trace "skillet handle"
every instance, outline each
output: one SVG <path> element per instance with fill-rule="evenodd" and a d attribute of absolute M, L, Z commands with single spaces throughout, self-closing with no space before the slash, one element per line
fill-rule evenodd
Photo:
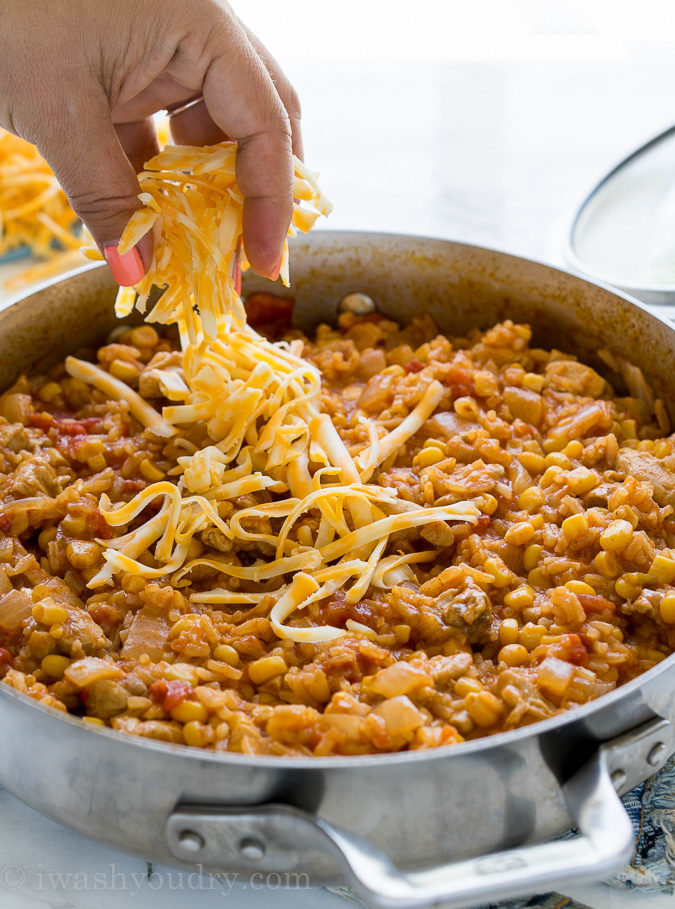
<path fill-rule="evenodd" d="M 352 887 L 373 907 L 396 909 L 442 904 L 447 909 L 459 909 L 481 903 L 556 889 L 567 883 L 607 877 L 630 860 L 634 844 L 633 828 L 614 786 L 623 790 L 663 766 L 673 748 L 673 728 L 667 720 L 657 719 L 600 747 L 592 758 L 562 788 L 571 821 L 580 831 L 579 837 L 512 849 L 491 855 L 408 872 L 396 868 L 388 857 L 368 842 L 309 813 L 287 805 L 276 804 L 215 809 L 198 806 L 179 807 L 168 821 L 167 834 L 171 851 L 180 860 L 225 867 L 229 864 L 253 870 L 302 871 L 302 858 L 306 850 L 330 852 L 339 861 Z"/>

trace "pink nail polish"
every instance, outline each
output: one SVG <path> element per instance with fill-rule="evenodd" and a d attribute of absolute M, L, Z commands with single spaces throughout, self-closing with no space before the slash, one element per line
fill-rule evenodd
<path fill-rule="evenodd" d="M 270 280 L 275 281 L 279 276 L 283 260 L 283 254 L 282 256 L 270 275 Z"/>
<path fill-rule="evenodd" d="M 133 248 L 124 254 L 120 254 L 117 242 L 105 243 L 103 249 L 105 258 L 116 281 L 120 286 L 131 286 L 140 282 L 144 275 L 144 268 L 138 250 Z"/>

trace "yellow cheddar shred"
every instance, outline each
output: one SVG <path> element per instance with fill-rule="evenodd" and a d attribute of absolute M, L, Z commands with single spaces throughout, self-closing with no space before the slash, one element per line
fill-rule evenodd
<path fill-rule="evenodd" d="M 183 352 L 183 373 L 156 371 L 155 377 L 170 402 L 160 415 L 139 396 L 101 369 L 69 357 L 67 371 L 113 398 L 126 401 L 132 414 L 152 432 L 179 440 L 181 432 L 194 423 L 204 424 L 210 443 L 197 450 L 187 439 L 173 474 L 177 481 L 162 480 L 141 491 L 130 502 L 114 508 L 104 495 L 99 507 L 110 526 L 131 529 L 104 544 L 106 564 L 89 586 L 110 584 L 114 573 L 126 572 L 150 579 L 171 574 L 173 585 L 182 586 L 194 568 L 206 568 L 232 580 L 233 589 L 219 588 L 191 593 L 193 603 L 240 605 L 259 603 L 267 595 L 274 599 L 269 618 L 277 636 L 296 642 L 326 642 L 351 630 L 308 624 L 306 608 L 344 588 L 349 603 L 358 602 L 370 587 L 390 587 L 413 577 L 411 564 L 433 559 L 433 552 L 386 554 L 391 534 L 437 521 L 477 522 L 478 509 L 472 501 L 431 508 L 398 508 L 397 491 L 368 482 L 374 471 L 403 446 L 435 409 L 444 391 L 437 381 L 427 384 L 417 404 L 398 426 L 383 436 L 367 417 L 368 445 L 353 457 L 321 405 L 321 375 L 302 355 L 299 342 L 269 342 L 249 326 L 234 280 L 235 263 L 241 254 L 243 199 L 235 180 L 236 143 L 226 142 L 206 148 L 166 147 L 140 174 L 142 208 L 133 215 L 120 242 L 121 251 L 132 248 L 149 230 L 154 234 L 154 262 L 137 287 L 119 290 L 117 315 L 126 316 L 135 306 L 145 313 L 153 287 L 163 292 L 145 319 L 178 326 Z M 295 207 L 289 234 L 310 228 L 318 216 L 331 211 L 313 173 L 296 159 L 294 185 Z M 245 566 L 225 555 L 187 557 L 192 538 L 205 531 L 218 532 L 225 541 L 253 543 L 270 556 Z M 264 492 L 268 501 L 236 510 L 221 507 L 239 497 Z M 288 284 L 288 253 L 285 247 L 281 277 Z M 135 526 L 151 502 L 155 513 L 139 526 Z M 286 624 L 291 615 L 306 624 Z M 363 633 L 357 622 L 350 633 Z"/>
<path fill-rule="evenodd" d="M 81 242 L 72 233 L 78 220 L 55 176 L 34 145 L 0 128 L 0 256 L 24 246 L 28 248 L 36 255 L 46 258 L 52 258 L 58 255 L 60 249 L 77 250 Z"/>

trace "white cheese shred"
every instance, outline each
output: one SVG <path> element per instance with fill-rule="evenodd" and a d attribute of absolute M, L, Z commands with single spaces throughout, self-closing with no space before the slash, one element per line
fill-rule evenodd
<path fill-rule="evenodd" d="M 205 148 L 167 146 L 139 175 L 141 208 L 132 216 L 120 242 L 121 252 L 131 249 L 148 231 L 154 235 L 153 264 L 136 288 L 120 288 L 115 308 L 119 316 L 128 316 L 134 307 L 144 313 L 154 287 L 162 292 L 145 319 L 178 326 L 183 352 L 183 369 L 153 375 L 169 402 L 160 415 L 132 389 L 97 366 L 71 357 L 65 362 L 68 372 L 114 400 L 126 402 L 133 417 L 154 434 L 171 438 L 183 450 L 170 479 L 149 485 L 126 504 L 114 507 L 104 495 L 99 506 L 108 524 L 124 532 L 104 543 L 106 564 L 90 582 L 91 587 L 111 584 L 115 574 L 126 573 L 149 579 L 169 576 L 176 587 L 186 586 L 193 568 L 207 569 L 233 581 L 231 586 L 190 592 L 191 602 L 228 606 L 255 605 L 269 597 L 272 628 L 281 639 L 319 644 L 349 633 L 371 636 L 373 631 L 351 619 L 346 628 L 311 624 L 306 609 L 344 588 L 347 602 L 356 604 L 372 588 L 387 588 L 414 578 L 412 564 L 432 560 L 434 551 L 386 554 L 391 535 L 436 521 L 477 522 L 478 509 L 472 501 L 439 507 L 401 508 L 395 490 L 368 483 L 374 472 L 399 451 L 436 409 L 444 390 L 436 380 L 427 386 L 417 404 L 397 427 L 380 439 L 374 422 L 359 414 L 367 432 L 369 444 L 354 458 L 321 404 L 321 374 L 301 356 L 302 342 L 269 342 L 246 323 L 246 313 L 234 282 L 236 257 L 247 267 L 242 250 L 243 197 L 235 180 L 236 143 L 227 142 Z M 289 235 L 310 229 L 319 216 L 332 209 L 318 186 L 316 175 L 296 159 L 293 195 L 296 199 Z M 189 558 L 191 540 L 207 531 L 228 543 L 222 553 Z M 271 556 L 243 566 L 227 550 L 238 543 L 255 544 Z M 205 426 L 210 442 L 200 449 L 179 434 L 197 422 Z M 229 502 L 262 493 L 272 500 L 233 510 Z M 288 252 L 285 244 L 281 278 L 288 285 Z"/>

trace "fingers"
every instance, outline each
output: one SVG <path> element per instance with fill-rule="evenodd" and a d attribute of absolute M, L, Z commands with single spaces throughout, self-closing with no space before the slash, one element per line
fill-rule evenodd
<path fill-rule="evenodd" d="M 221 47 L 214 56 L 204 79 L 203 92 L 207 109 L 213 120 L 223 132 L 238 141 L 237 180 L 245 199 L 244 212 L 244 243 L 247 258 L 255 270 L 270 277 L 277 278 L 284 243 L 292 213 L 292 188 L 293 174 L 291 128 L 289 116 L 262 61 L 238 23 L 230 22 L 222 26 Z"/>
<path fill-rule="evenodd" d="M 297 157 L 304 160 L 301 126 L 301 107 L 299 98 L 295 90 L 278 63 L 257 36 L 247 28 L 245 24 L 239 21 L 245 31 L 249 40 L 263 62 L 275 86 L 277 92 L 288 114 L 290 120 L 292 133 L 292 150 Z"/>
<path fill-rule="evenodd" d="M 228 138 L 213 120 L 207 109 L 204 101 L 198 104 L 189 107 L 185 110 L 170 117 L 171 133 L 175 144 L 196 145 L 211 145 L 223 141 Z"/>
<path fill-rule="evenodd" d="M 40 152 L 50 165 L 65 191 L 73 208 L 87 226 L 99 248 L 103 251 L 118 283 L 127 285 L 138 283 L 145 271 L 140 252 L 136 249 L 121 257 L 117 251 L 117 244 L 131 215 L 140 205 L 137 196 L 139 188 L 135 172 L 120 143 L 104 99 L 82 100 L 73 93 L 70 106 L 60 109 L 42 139 L 37 142 Z M 139 142 L 138 153 L 143 154 L 145 126 L 142 130 L 127 130 L 125 140 Z M 147 262 L 151 253 L 146 244 L 143 252 Z"/>
<path fill-rule="evenodd" d="M 140 121 L 115 124 L 115 129 L 120 144 L 136 173 L 140 172 L 148 160 L 158 153 L 159 147 L 156 129 L 152 117 Z"/>

